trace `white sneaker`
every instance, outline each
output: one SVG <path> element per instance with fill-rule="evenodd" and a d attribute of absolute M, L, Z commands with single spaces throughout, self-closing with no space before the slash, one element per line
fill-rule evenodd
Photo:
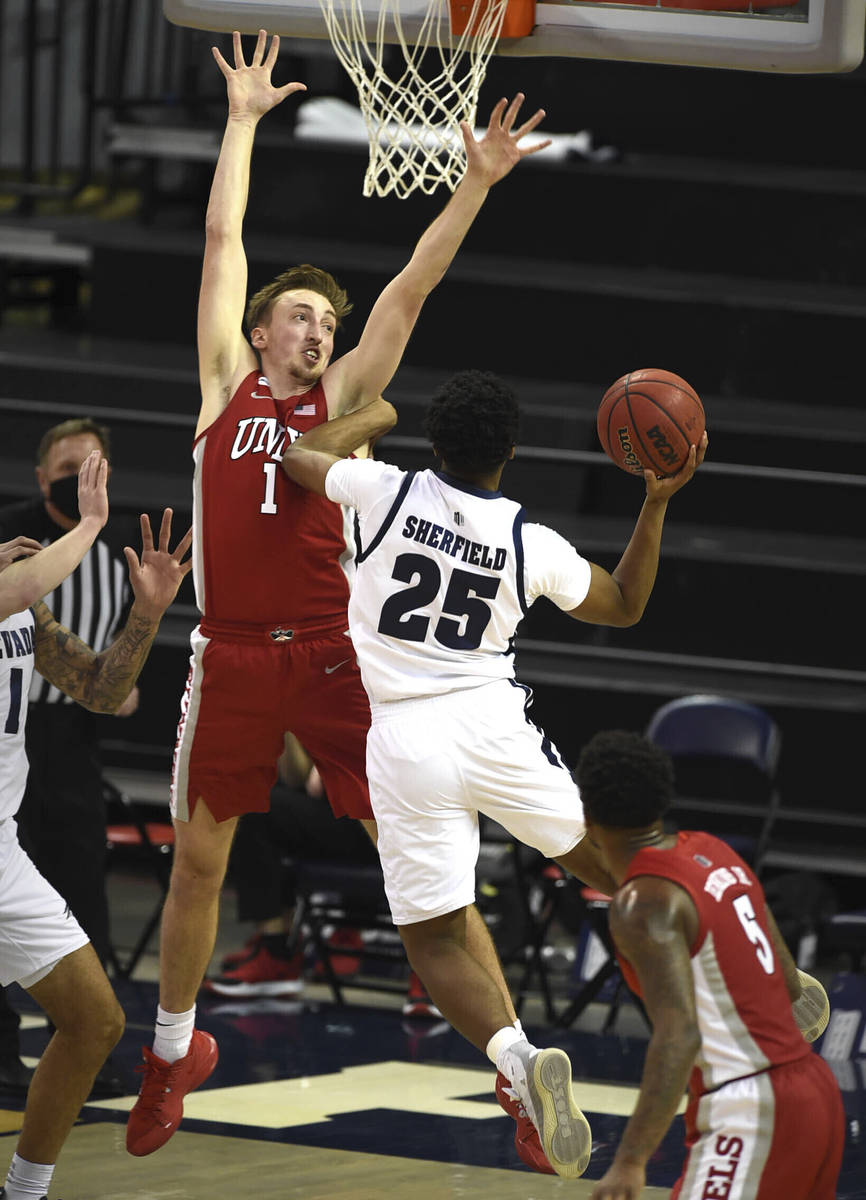
<path fill-rule="evenodd" d="M 577 1178 L 584 1173 L 590 1161 L 592 1138 L 590 1125 L 574 1100 L 571 1085 L 571 1063 L 565 1052 L 557 1048 L 537 1050 L 526 1042 L 513 1045 L 503 1054 L 503 1063 L 498 1065 L 510 1079 L 539 1135 L 546 1156 L 557 1174 L 565 1178 Z"/>

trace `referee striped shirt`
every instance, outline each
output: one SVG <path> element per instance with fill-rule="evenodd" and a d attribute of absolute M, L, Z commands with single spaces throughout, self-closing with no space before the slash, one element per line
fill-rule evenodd
<path fill-rule="evenodd" d="M 127 565 L 121 547 L 131 542 L 131 530 L 123 520 L 113 522 L 111 518 L 78 567 L 55 590 L 44 597 L 44 602 L 56 619 L 98 653 L 113 641 L 125 622 L 131 600 Z M 21 535 L 31 537 L 47 546 L 67 532 L 51 521 L 40 499 L 0 508 L 0 543 Z M 30 703 L 71 704 L 76 703 L 34 671 L 29 697 Z"/>

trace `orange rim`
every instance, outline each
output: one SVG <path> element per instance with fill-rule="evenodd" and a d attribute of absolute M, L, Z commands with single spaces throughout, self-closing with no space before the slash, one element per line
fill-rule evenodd
<path fill-rule="evenodd" d="M 535 24 L 535 0 L 508 0 L 508 5 L 500 34 L 500 38 L 512 38 L 529 36 Z M 449 0 L 450 4 L 452 35 L 459 36 L 467 31 L 473 7 L 473 0 Z M 482 0 L 473 28 L 468 31 L 475 34 L 481 19 L 487 9 L 490 0 Z"/>

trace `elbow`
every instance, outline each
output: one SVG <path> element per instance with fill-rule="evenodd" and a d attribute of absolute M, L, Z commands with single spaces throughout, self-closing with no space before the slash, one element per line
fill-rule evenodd
<path fill-rule="evenodd" d="M 104 656 L 96 656 L 82 676 L 79 689 L 73 697 L 77 703 L 89 711 L 101 715 L 114 715 L 122 704 L 132 685 L 128 685 L 125 692 L 104 675 Z"/>
<path fill-rule="evenodd" d="M 684 1069 L 690 1069 L 696 1058 L 701 1048 L 702 1040 L 696 1020 L 691 1020 L 685 1020 L 676 1032 L 675 1037 L 677 1052 L 681 1059 Z"/>
<path fill-rule="evenodd" d="M 638 612 L 624 611 L 617 627 L 626 628 L 632 627 L 639 623 L 645 610 L 642 607 Z"/>
<path fill-rule="evenodd" d="M 642 607 L 638 610 L 630 609 L 624 602 L 607 614 L 607 618 L 604 623 L 611 627 L 620 628 L 628 628 L 637 624 L 643 616 L 644 608 Z"/>
<path fill-rule="evenodd" d="M 379 403 L 381 408 L 380 436 L 390 431 L 396 426 L 398 418 L 396 408 L 388 401 L 381 399 Z"/>
<path fill-rule="evenodd" d="M 649 597 L 649 592 L 624 585 L 614 577 L 619 594 L 617 603 L 615 607 L 615 623 L 617 627 L 628 628 L 638 624 L 643 617 Z"/>
<path fill-rule="evenodd" d="M 10 616 L 26 611 L 32 607 L 42 598 L 43 593 L 34 583 L 24 582 L 19 582 L 3 588 L 0 594 L 0 606 L 5 613 Z"/>
<path fill-rule="evenodd" d="M 289 479 L 296 480 L 296 471 L 298 464 L 298 455 L 294 452 L 291 446 L 284 451 L 281 461 L 281 467 Z"/>
<path fill-rule="evenodd" d="M 652 1040 L 661 1052 L 664 1059 L 671 1067 L 688 1074 L 701 1048 L 702 1040 L 696 1020 L 678 1012 L 675 1023 L 669 1024 L 662 1020 L 655 1026 Z"/>
<path fill-rule="evenodd" d="M 75 697 L 78 703 L 88 711 L 100 715 L 114 715 L 122 704 L 124 697 L 100 693 L 98 679 L 92 688 L 86 691 L 83 695 Z"/>
<path fill-rule="evenodd" d="M 702 1042 L 700 1031 L 696 1022 L 688 1022 L 680 1034 L 683 1045 L 684 1056 L 687 1055 L 690 1063 L 694 1061 L 700 1050 Z"/>
<path fill-rule="evenodd" d="M 218 248 L 228 243 L 232 237 L 234 232 L 222 214 L 208 213 L 205 219 L 205 235 L 208 248 Z"/>

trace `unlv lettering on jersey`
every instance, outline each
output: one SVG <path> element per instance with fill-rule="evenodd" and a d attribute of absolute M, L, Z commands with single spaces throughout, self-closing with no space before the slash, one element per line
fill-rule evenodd
<path fill-rule="evenodd" d="M 349 594 L 347 541 L 352 531 L 340 507 L 293 484 L 278 466 L 286 444 L 327 419 L 327 405 L 321 383 L 303 395 L 303 412 L 296 412 L 296 397 L 276 399 L 261 395 L 258 372 L 251 372 L 241 383 L 223 414 L 195 442 L 194 522 L 196 530 L 196 594 L 200 609 L 212 620 L 293 628 L 300 622 L 345 614 Z"/>
<path fill-rule="evenodd" d="M 266 452 L 270 457 L 281 459 L 285 444 L 285 430 L 275 417 L 253 416 L 238 421 L 236 435 L 230 456 L 234 461 L 249 452 L 254 453 Z"/>

